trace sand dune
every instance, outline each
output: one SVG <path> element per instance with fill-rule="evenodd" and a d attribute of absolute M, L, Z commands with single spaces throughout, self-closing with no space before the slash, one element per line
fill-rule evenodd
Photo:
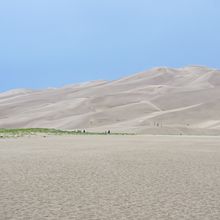
<path fill-rule="evenodd" d="M 127 132 L 169 134 L 178 134 L 182 133 L 193 134 L 220 134 L 220 97 L 220 71 L 206 67 L 192 66 L 177 69 L 164 67 L 156 68 L 117 80 L 113 81 L 97 81 L 65 86 L 63 88 L 39 90 L 29 90 L 21 89 L 0 93 L 0 128 L 35 127 L 43 127 L 69 129 L 85 129 L 97 131 L 110 129 L 114 131 Z"/>

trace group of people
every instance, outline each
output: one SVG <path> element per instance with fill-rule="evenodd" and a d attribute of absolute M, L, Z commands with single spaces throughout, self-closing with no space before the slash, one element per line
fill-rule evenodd
<path fill-rule="evenodd" d="M 77 130 L 77 133 L 86 133 L 86 132 L 85 128 L 84 130 L 80 131 L 82 130 Z M 104 134 L 111 134 L 111 131 L 109 130 L 104 132 L 106 133 Z"/>

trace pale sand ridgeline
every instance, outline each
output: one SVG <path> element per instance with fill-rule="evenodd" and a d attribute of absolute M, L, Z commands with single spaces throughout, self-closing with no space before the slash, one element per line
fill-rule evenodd
<path fill-rule="evenodd" d="M 37 127 L 67 129 L 85 129 L 93 131 L 104 131 L 109 129 L 115 132 L 130 132 L 154 134 L 190 134 L 213 135 L 220 135 L 220 71 L 204 67 L 192 66 L 176 69 L 166 67 L 153 69 L 114 81 L 97 81 L 67 86 L 57 89 L 47 89 L 38 91 L 22 90 L 14 90 L 0 94 L 0 128 L 22 128 Z"/>
<path fill-rule="evenodd" d="M 67 219 L 82 220 L 120 220 L 125 219 L 156 220 L 175 220 L 179 219 L 208 220 L 218 220 L 220 215 L 220 137 L 172 136 L 70 136 L 54 137 L 50 136 L 46 138 L 40 137 L 26 137 L 15 139 L 0 139 L 0 219 L 4 220 L 15 219 L 13 220 L 24 219 L 33 220 L 44 219 L 63 220 Z"/>

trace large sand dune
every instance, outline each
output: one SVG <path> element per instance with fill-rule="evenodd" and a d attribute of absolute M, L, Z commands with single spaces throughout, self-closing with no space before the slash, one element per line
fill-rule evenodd
<path fill-rule="evenodd" d="M 93 131 L 101 131 L 109 129 L 116 132 L 127 132 L 167 134 L 220 134 L 220 71 L 204 67 L 192 66 L 177 69 L 169 68 L 156 68 L 114 81 L 97 81 L 67 86 L 57 89 L 47 89 L 38 91 L 24 90 L 26 89 L 8 91 L 0 94 L 0 127 L 4 128 L 39 127 L 70 129 L 87 129 Z"/>
<path fill-rule="evenodd" d="M 0 139 L 0 220 L 20 219 L 35 220 L 113 220 L 219 220 L 220 214 L 220 138 L 204 136 L 158 136 L 136 135 L 134 136 L 84 136 L 36 137 L 12 139 Z"/>

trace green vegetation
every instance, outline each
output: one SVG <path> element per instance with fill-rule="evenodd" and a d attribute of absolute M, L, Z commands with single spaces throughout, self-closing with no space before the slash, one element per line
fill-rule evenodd
<path fill-rule="evenodd" d="M 71 131 L 55 129 L 39 128 L 18 128 L 16 129 L 0 129 L 0 138 L 9 137 L 17 137 L 33 135 L 39 134 L 50 135 L 133 135 L 135 134 L 123 133 L 118 133 L 100 132 L 101 133 L 95 132 L 88 132 L 84 130 L 79 130 Z"/>

